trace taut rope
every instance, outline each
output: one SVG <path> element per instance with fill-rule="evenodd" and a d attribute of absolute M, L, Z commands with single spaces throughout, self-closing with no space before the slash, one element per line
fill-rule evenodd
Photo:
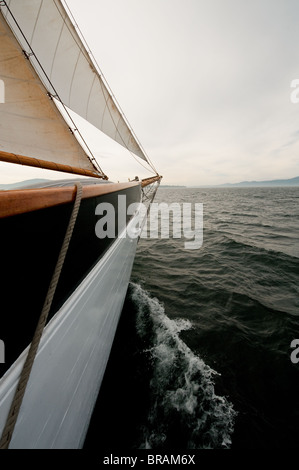
<path fill-rule="evenodd" d="M 77 217 L 82 197 L 82 186 L 79 182 L 76 186 L 77 188 L 75 201 L 72 212 L 64 239 L 55 268 L 48 290 L 41 314 L 22 370 L 20 375 L 19 380 L 3 431 L 0 442 L 0 449 L 8 449 L 17 419 L 31 371 L 42 335 L 48 316 L 59 279 L 70 242 L 73 230 Z"/>

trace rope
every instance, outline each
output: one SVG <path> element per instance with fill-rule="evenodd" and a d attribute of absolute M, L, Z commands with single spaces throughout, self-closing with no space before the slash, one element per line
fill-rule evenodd
<path fill-rule="evenodd" d="M 72 212 L 64 239 L 55 268 L 48 290 L 47 294 L 39 320 L 30 346 L 29 351 L 22 369 L 17 387 L 8 415 L 0 441 L 0 449 L 8 449 L 13 433 L 27 385 L 32 367 L 35 359 L 39 344 L 47 319 L 62 269 L 67 251 L 69 246 L 73 230 L 77 217 L 82 197 L 82 186 L 79 182 L 77 185 L 76 197 Z"/>

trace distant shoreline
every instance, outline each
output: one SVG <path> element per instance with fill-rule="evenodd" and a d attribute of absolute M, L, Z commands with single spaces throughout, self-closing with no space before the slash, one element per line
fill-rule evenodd
<path fill-rule="evenodd" d="M 237 183 L 228 183 L 216 185 L 164 185 L 160 184 L 160 188 L 165 189 L 170 189 L 203 188 L 232 188 L 269 187 L 299 187 L 299 176 L 289 179 L 272 180 L 258 181 L 245 181 Z M 50 180 L 42 179 L 32 179 L 10 184 L 0 184 L 0 190 L 17 189 L 24 186 L 24 184 L 31 184 L 44 183 Z"/>
<path fill-rule="evenodd" d="M 245 181 L 238 183 L 230 183 L 219 185 L 216 186 L 221 187 L 257 187 L 278 186 L 299 186 L 299 176 L 289 179 L 270 180 L 258 181 Z"/>
<path fill-rule="evenodd" d="M 160 188 L 187 188 L 190 186 L 178 185 L 160 185 Z"/>
<path fill-rule="evenodd" d="M 237 183 L 229 183 L 214 185 L 192 185 L 188 186 L 172 185 L 161 185 L 162 188 L 219 188 L 250 187 L 294 187 L 299 186 L 299 176 L 289 179 L 272 180 L 258 181 L 245 181 Z"/>

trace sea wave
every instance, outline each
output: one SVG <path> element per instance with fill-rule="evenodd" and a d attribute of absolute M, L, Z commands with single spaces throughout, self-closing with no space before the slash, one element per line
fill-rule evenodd
<path fill-rule="evenodd" d="M 151 364 L 151 400 L 147 421 L 142 428 L 143 437 L 142 448 L 195 448 L 199 449 L 214 448 L 229 448 L 231 444 L 231 436 L 233 432 L 236 413 L 232 405 L 226 398 L 215 393 L 214 378 L 218 373 L 207 365 L 199 356 L 195 355 L 179 337 L 181 331 L 192 329 L 192 323 L 185 319 L 170 319 L 165 313 L 163 305 L 156 299 L 149 296 L 145 290 L 138 284 L 131 283 L 131 297 L 137 309 L 137 331 L 144 344 L 144 352 Z"/>

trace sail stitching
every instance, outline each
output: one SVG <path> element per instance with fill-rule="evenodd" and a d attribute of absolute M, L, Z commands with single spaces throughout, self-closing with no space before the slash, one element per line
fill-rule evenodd
<path fill-rule="evenodd" d="M 41 0 L 41 1 L 38 12 L 35 22 L 34 27 L 32 33 L 31 39 L 32 40 L 28 41 L 30 45 L 32 44 L 35 33 L 38 20 L 40 16 L 41 9 L 43 4 L 43 0 Z"/>
<path fill-rule="evenodd" d="M 32 55 L 35 59 L 39 67 L 42 72 L 44 77 L 53 90 L 54 94 L 49 92 L 47 96 L 55 97 L 59 101 L 68 117 L 76 130 L 76 125 L 67 108 L 62 101 L 60 97 L 50 79 L 39 60 L 23 32 L 21 28 L 5 0 L 3 0 L 4 5 L 7 9 L 7 10 L 11 17 L 31 51 L 30 55 L 27 53 L 28 57 Z M 78 133 L 80 137 L 86 148 L 91 155 L 86 154 L 86 156 L 90 161 L 94 167 L 97 172 L 99 172 L 104 179 L 107 179 L 107 177 L 102 170 L 99 165 L 93 154 L 86 141 L 82 135 L 78 129 Z M 43 83 L 44 81 L 37 68 L 33 66 L 31 60 L 30 62 L 32 66 Z M 89 156 L 92 155 L 92 157 Z"/>
<path fill-rule="evenodd" d="M 95 81 L 96 81 L 96 75 L 95 73 L 93 80 L 92 85 L 91 85 L 88 97 L 86 108 L 86 118 L 88 119 L 89 108 L 89 104 L 91 96 Z"/>
<path fill-rule="evenodd" d="M 56 45 L 54 54 L 51 67 L 50 76 L 51 77 L 52 77 L 53 69 L 56 58 L 57 51 L 59 46 L 62 34 L 64 27 L 65 22 L 63 20 L 62 24 L 61 31 L 60 31 L 58 40 Z"/>
<path fill-rule="evenodd" d="M 70 86 L 69 95 L 69 103 L 71 109 L 71 98 L 72 90 L 74 79 L 76 72 L 78 64 L 81 55 L 81 51 L 79 48 L 79 51 L 75 66 L 73 72 Z"/>
<path fill-rule="evenodd" d="M 77 67 L 82 53 L 82 57 L 88 61 L 95 75 L 99 80 L 105 104 L 102 116 L 102 122 L 105 122 L 105 115 L 109 116 L 111 124 L 108 129 L 113 125 L 114 133 L 110 128 L 111 136 L 114 134 L 115 140 L 123 144 L 139 164 L 142 162 L 135 158 L 135 150 L 138 150 L 137 154 L 140 158 L 145 160 L 147 164 L 158 175 L 157 171 L 142 147 L 115 98 L 111 91 L 104 80 L 98 65 L 93 55 L 89 49 L 77 23 L 73 24 L 68 22 L 69 18 L 63 7 L 61 0 L 54 0 L 54 4 L 63 22 L 62 34 L 65 25 L 79 49 L 78 57 L 72 76 L 69 100 L 71 96 L 71 92 Z M 86 156 L 91 162 L 95 169 L 105 176 L 87 143 L 75 123 L 66 106 L 55 89 L 47 73 L 41 64 L 13 15 L 7 6 L 7 2 L 4 2 L 17 26 L 33 54 L 34 58 L 32 65 L 36 61 L 35 69 L 42 80 L 47 82 L 53 89 L 52 96 L 57 98 L 78 134 L 79 143 L 83 143 L 88 152 Z M 89 111 L 90 102 L 92 96 L 95 79 L 94 79 L 88 94 L 87 114 Z M 39 6 L 39 12 L 35 22 L 34 31 L 40 14 L 43 2 Z M 53 70 L 53 63 L 55 59 L 55 55 L 59 46 L 59 40 L 58 40 L 52 64 L 51 71 Z M 121 131 L 122 123 L 126 126 L 123 135 Z M 150 170 L 146 166 L 142 165 L 145 169 Z M 69 11 L 66 1 L 64 2 Z M 70 16 L 73 18 L 71 11 Z"/>
<path fill-rule="evenodd" d="M 136 161 L 148 171 L 150 171 L 149 169 L 138 160 L 137 159 L 133 152 L 129 149 L 128 145 L 129 141 L 126 143 L 118 129 L 118 124 L 116 127 L 116 125 L 111 112 L 109 108 L 108 104 L 109 94 L 107 99 L 105 98 L 106 105 L 104 110 L 108 109 L 108 111 L 113 122 L 117 132 L 125 147 L 130 153 Z M 156 173 L 158 176 L 158 173 L 154 167 L 149 161 L 148 156 L 146 160 L 146 161 Z M 103 92 L 103 87 L 104 85 L 101 79 L 100 82 Z M 124 115 L 123 116 L 120 112 L 120 117 L 122 117 L 126 123 Z M 132 137 L 134 137 L 132 130 L 129 128 Z M 103 120 L 104 118 L 105 110 L 103 114 Z M 140 144 L 137 141 L 138 145 Z M 105 96 L 104 91 L 103 94 Z M 130 139 L 130 134 L 129 137 Z"/>
<path fill-rule="evenodd" d="M 58 6 L 56 1 L 54 0 L 54 3 L 64 22 L 64 26 L 66 26 L 71 34 L 79 49 L 79 53 L 75 68 L 73 74 L 71 82 L 69 97 L 69 104 L 71 99 L 71 91 L 77 66 L 81 55 L 85 56 L 88 61 L 92 58 L 96 66 L 94 71 L 95 75 L 93 82 L 91 86 L 89 95 L 88 99 L 86 116 L 87 116 L 91 94 L 97 76 L 98 77 L 104 99 L 105 99 L 105 108 L 103 112 L 102 117 L 101 128 L 103 128 L 103 124 L 106 110 L 108 110 L 111 119 L 115 128 L 115 134 L 119 135 L 120 139 L 123 143 L 125 147 L 133 156 L 138 163 L 148 170 L 148 168 L 141 164 L 140 160 L 137 160 L 134 154 L 128 147 L 129 139 L 127 144 L 119 133 L 118 125 L 121 119 L 122 118 L 127 126 L 133 139 L 134 139 L 145 157 L 147 162 L 157 174 L 157 172 L 153 166 L 150 162 L 148 158 L 137 139 L 127 121 L 124 114 L 121 110 L 114 95 L 113 94 L 106 83 L 104 84 L 102 72 L 99 73 L 100 69 L 92 53 L 90 52 L 83 35 L 70 10 L 66 1 L 65 4 L 72 18 L 74 26 L 76 27 L 82 38 L 85 43 L 89 57 L 86 57 L 85 51 L 83 50 L 81 45 L 73 34 L 71 30 L 68 26 Z M 109 97 L 115 105 L 118 111 L 119 115 L 118 123 L 116 124 L 113 118 L 113 116 L 108 105 Z M 108 94 L 104 92 L 107 90 Z"/>
<path fill-rule="evenodd" d="M 102 90 L 104 85 L 106 88 L 121 117 L 124 121 L 132 137 L 140 149 L 145 158 L 145 160 L 155 173 L 159 174 L 150 160 L 138 139 L 128 121 L 118 102 L 115 97 L 105 79 L 105 84 L 104 82 L 104 76 L 94 56 L 90 50 L 82 32 L 79 27 L 68 5 L 66 0 L 64 0 L 64 3 L 72 20 L 73 25 L 77 30 L 80 36 L 81 41 L 82 40 L 92 62 L 96 68 L 95 71 L 100 80 Z M 116 132 L 120 135 L 118 127 L 112 117 L 112 121 L 116 129 Z M 129 151 L 132 155 L 132 152 L 121 136 L 121 139 L 125 146 Z M 59 12 L 60 11 L 57 5 L 55 0 L 54 2 Z M 76 38 L 74 38 L 79 47 L 81 47 L 76 40 Z M 105 99 L 105 100 L 107 104 L 107 100 Z M 110 109 L 109 111 L 111 116 Z M 142 165 L 145 169 L 144 165 Z"/>

